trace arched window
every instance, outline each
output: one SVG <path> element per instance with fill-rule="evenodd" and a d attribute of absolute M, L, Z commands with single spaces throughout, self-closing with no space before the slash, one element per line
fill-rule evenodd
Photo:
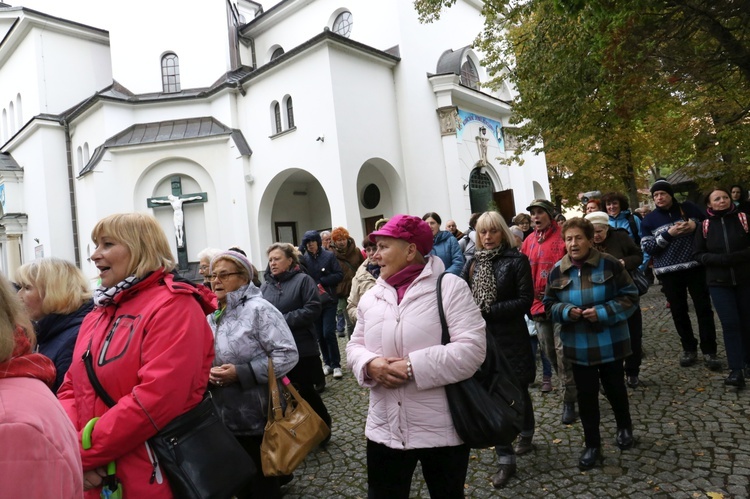
<path fill-rule="evenodd" d="M 171 93 L 180 92 L 181 89 L 180 84 L 180 80 L 179 61 L 177 55 L 173 53 L 167 53 L 162 57 L 161 64 L 162 71 L 163 93 Z"/>
<path fill-rule="evenodd" d="M 2 115 L 2 140 L 3 142 L 7 141 L 8 137 L 8 127 L 7 110 L 3 108 Z"/>
<path fill-rule="evenodd" d="M 81 146 L 78 146 L 77 151 L 77 156 L 78 164 L 80 169 L 83 169 L 85 165 L 83 161 L 83 157 L 82 148 Z"/>
<path fill-rule="evenodd" d="M 89 146 L 87 142 L 85 142 L 83 146 L 83 158 L 84 164 L 88 163 L 90 158 L 89 153 Z"/>
<path fill-rule="evenodd" d="M 274 134 L 279 134 L 282 130 L 282 126 L 281 117 L 280 104 L 275 101 L 272 107 L 273 112 Z"/>
<path fill-rule="evenodd" d="M 16 106 L 17 122 L 20 128 L 23 124 L 22 102 L 20 92 L 16 97 Z"/>
<path fill-rule="evenodd" d="M 288 128 L 292 128 L 295 126 L 294 121 L 293 102 L 291 96 L 289 96 L 286 101 L 286 110 L 287 116 Z"/>
<path fill-rule="evenodd" d="M 278 58 L 282 55 L 284 54 L 284 49 L 280 47 L 277 47 L 273 52 L 271 56 L 270 61 L 273 61 Z"/>
<path fill-rule="evenodd" d="M 15 133 L 16 132 L 15 111 L 15 107 L 13 102 L 12 100 L 9 104 L 8 112 L 9 124 L 9 134 L 11 135 Z"/>
<path fill-rule="evenodd" d="M 475 65 L 471 59 L 467 57 L 466 61 L 461 65 L 460 83 L 470 88 L 478 90 L 479 88 L 479 79 L 478 72 Z"/>
<path fill-rule="evenodd" d="M 333 32 L 345 37 L 349 38 L 351 34 L 353 24 L 353 20 L 351 12 L 347 11 L 342 11 L 336 18 L 333 23 L 332 30 Z"/>

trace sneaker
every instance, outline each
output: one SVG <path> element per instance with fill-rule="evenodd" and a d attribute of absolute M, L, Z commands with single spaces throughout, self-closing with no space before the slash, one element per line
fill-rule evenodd
<path fill-rule="evenodd" d="M 716 371 L 721 370 L 723 366 L 721 362 L 718 358 L 716 354 L 706 354 L 702 357 L 704 357 L 704 361 L 705 365 L 708 369 L 712 371 Z"/>
<path fill-rule="evenodd" d="M 695 352 L 684 351 L 680 359 L 680 367 L 687 367 L 691 366 L 696 363 L 697 357 L 697 353 Z"/>
<path fill-rule="evenodd" d="M 331 367 L 327 365 L 324 365 L 323 368 L 323 372 L 326 376 L 331 374 L 332 372 Z"/>
<path fill-rule="evenodd" d="M 337 337 L 343 338 L 346 337 L 346 333 L 345 330 L 337 330 Z"/>
<path fill-rule="evenodd" d="M 631 388 L 635 388 L 638 387 L 639 383 L 639 379 L 638 375 L 628 375 L 626 378 L 627 385 Z"/>
<path fill-rule="evenodd" d="M 333 371 L 333 378 L 336 379 L 340 379 L 343 377 L 343 373 L 341 369 L 342 368 L 334 368 Z"/>

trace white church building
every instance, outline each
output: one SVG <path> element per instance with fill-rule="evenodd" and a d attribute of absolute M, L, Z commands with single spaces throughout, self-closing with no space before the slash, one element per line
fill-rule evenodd
<path fill-rule="evenodd" d="M 489 79 L 471 45 L 483 24 L 480 0 L 460 0 L 434 24 L 420 24 L 411 0 L 284 0 L 266 8 L 249 0 L 136 0 L 120 3 L 85 0 L 18 0 L 20 5 L 0 4 L 0 269 L 11 277 L 16 266 L 44 255 L 74 260 L 92 278 L 90 230 L 106 214 L 135 211 L 153 213 L 169 235 L 174 234 L 175 211 L 166 195 L 183 198 L 184 238 L 170 237 L 176 254 L 181 253 L 183 262 L 197 262 L 197 252 L 206 247 L 241 246 L 260 269 L 266 267 L 265 248 L 274 241 L 300 242 L 305 230 L 345 226 L 358 243 L 378 219 L 401 212 L 420 216 L 431 210 L 465 228 L 471 212 L 484 211 L 492 200 L 506 217 L 523 210 L 533 198 L 550 196 L 544 155 L 529 155 L 522 164 L 502 164 L 514 146 L 506 137 L 513 89 L 490 90 L 484 85 Z"/>

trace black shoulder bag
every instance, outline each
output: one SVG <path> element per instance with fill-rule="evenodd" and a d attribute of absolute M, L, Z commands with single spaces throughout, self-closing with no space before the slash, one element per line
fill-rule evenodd
<path fill-rule="evenodd" d="M 524 417 L 524 404 L 523 393 L 507 360 L 497 347 L 491 335 L 487 335 L 486 357 L 479 369 L 473 376 L 463 381 L 445 386 L 452 419 L 457 432 L 461 439 L 472 448 L 484 448 L 496 445 L 510 445 L 522 429 Z M 438 308 L 442 329 L 442 345 L 450 343 L 450 337 L 442 300 L 441 285 L 444 274 L 439 275 L 437 286 L 437 296 Z"/>
<path fill-rule="evenodd" d="M 148 441 L 156 457 L 151 481 L 155 479 L 157 468 L 160 464 L 168 480 L 174 496 L 181 499 L 229 499 L 252 479 L 257 471 L 253 461 L 218 415 L 210 393 L 207 393 L 203 400 L 194 408 L 175 418 Z M 94 370 L 89 346 L 83 357 L 89 381 L 97 394 L 111 409 L 116 403 L 104 389 L 98 379 Z"/>

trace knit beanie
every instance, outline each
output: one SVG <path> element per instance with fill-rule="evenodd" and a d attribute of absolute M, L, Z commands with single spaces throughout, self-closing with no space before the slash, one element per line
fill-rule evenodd
<path fill-rule="evenodd" d="M 213 268 L 218 260 L 225 259 L 231 261 L 241 268 L 244 268 L 247 272 L 249 277 L 249 281 L 252 281 L 254 277 L 253 266 L 247 257 L 235 251 L 226 251 L 216 254 L 211 261 L 209 273 L 213 273 Z"/>
<path fill-rule="evenodd" d="M 655 192 L 659 191 L 663 191 L 670 195 L 670 197 L 674 197 L 673 187 L 666 179 L 660 178 L 651 186 L 650 191 L 652 197 Z"/>

